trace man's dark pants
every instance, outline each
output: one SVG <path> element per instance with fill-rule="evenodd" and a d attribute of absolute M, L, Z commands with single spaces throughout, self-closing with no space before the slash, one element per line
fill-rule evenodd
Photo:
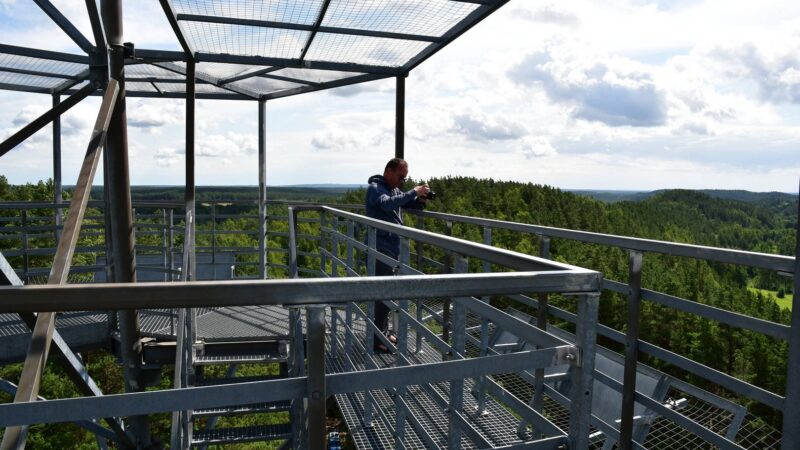
<path fill-rule="evenodd" d="M 375 301 L 375 314 L 374 323 L 385 335 L 388 329 L 388 315 L 390 310 L 382 301 Z M 390 276 L 394 275 L 394 268 L 380 261 L 376 261 L 375 272 L 375 276 Z M 378 337 L 374 337 L 374 345 L 382 344 L 382 341 Z"/>

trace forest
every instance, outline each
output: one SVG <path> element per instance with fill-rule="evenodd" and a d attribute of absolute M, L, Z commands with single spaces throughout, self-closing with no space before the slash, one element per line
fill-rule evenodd
<path fill-rule="evenodd" d="M 571 192 L 544 185 L 459 177 L 424 179 L 437 193 L 437 199 L 428 205 L 428 210 L 531 224 L 759 252 L 794 256 L 797 248 L 798 196 L 791 194 L 724 191 L 663 190 L 627 198 L 594 198 L 588 193 Z M 782 395 L 786 379 L 786 343 L 766 336 L 733 328 L 644 301 L 641 328 L 642 339 Z M 792 277 L 761 270 L 655 254 L 644 255 L 643 287 L 743 314 L 785 324 L 789 324 L 793 287 Z M 627 254 L 621 249 L 554 238 L 549 251 L 552 259 L 597 270 L 610 280 L 627 281 Z M 309 188 L 268 188 L 268 199 L 362 204 L 364 195 L 363 189 Z M 12 186 L 0 175 L 0 201 L 51 201 L 52 181 Z M 600 322 L 621 331 L 625 329 L 626 305 L 624 297 L 605 291 L 601 298 Z M 538 253 L 537 236 L 498 230 L 493 235 L 493 245 L 533 255 Z M 210 187 L 197 189 L 200 206 L 203 200 L 257 200 L 256 187 Z M 90 370 L 108 392 L 119 391 L 121 383 L 106 353 L 90 356 Z M 133 200 L 181 200 L 182 187 L 138 187 L 132 190 Z M 58 448 L 58 442 L 84 442 L 91 449 L 93 441 L 77 428 L 73 437 L 55 436 L 48 426 L 31 434 L 40 437 L 41 448 Z M 642 357 L 642 361 L 725 397 L 735 398 L 732 394 L 654 359 Z M 243 213 L 250 218 L 227 218 L 214 224 L 217 230 L 255 228 L 256 203 L 249 207 L 239 207 L 237 213 Z M 65 379 L 60 381 L 57 367 L 47 372 L 53 378 L 42 384 L 44 397 L 76 396 Z M 766 406 L 745 402 L 746 406 L 766 423 L 780 427 L 780 415 Z M 221 246 L 255 246 L 257 239 L 252 235 L 222 235 L 215 244 Z M 481 242 L 481 230 L 475 226 L 455 225 L 453 235 Z M 0 378 L 17 380 L 20 365 L 12 365 L 0 368 Z M 426 229 L 444 233 L 443 222 L 426 222 Z M 269 247 L 286 246 L 283 238 L 270 236 Z M 271 205 L 270 214 L 285 214 L 285 205 Z M 0 219 L 18 214 L 10 209 L 0 209 Z M 198 236 L 198 245 L 210 245 L 208 234 Z M 283 256 L 275 253 L 269 255 L 272 263 L 283 263 Z M 13 241 L 0 240 L 0 250 L 12 248 Z M 270 222 L 270 231 L 280 231 L 284 225 Z M 601 344 L 619 351 L 621 346 L 600 340 Z M 566 308 L 569 302 L 554 298 L 553 303 Z M 271 276 L 282 276 L 284 271 L 271 268 Z M 495 306 L 504 307 L 503 299 L 496 299 Z M 145 237 L 138 244 L 146 244 L 150 238 Z M 244 265 L 243 274 L 253 272 Z M 11 400 L 0 394 L 0 402 Z M 408 189 L 416 182 L 408 180 Z M 97 199 L 102 191 L 94 190 Z"/>

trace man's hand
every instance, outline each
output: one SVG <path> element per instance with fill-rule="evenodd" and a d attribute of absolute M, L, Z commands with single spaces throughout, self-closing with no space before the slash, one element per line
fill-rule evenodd
<path fill-rule="evenodd" d="M 427 194 L 431 191 L 427 184 L 423 184 L 415 187 L 414 189 L 418 199 L 422 200 L 426 198 Z"/>

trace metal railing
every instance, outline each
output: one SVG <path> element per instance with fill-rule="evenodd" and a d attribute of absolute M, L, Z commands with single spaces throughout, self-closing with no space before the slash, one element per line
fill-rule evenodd
<path fill-rule="evenodd" d="M 634 441 L 634 403 L 639 403 L 719 448 L 730 449 L 744 448 L 735 442 L 735 432 L 723 436 L 696 422 L 636 390 L 637 370 L 640 352 L 704 379 L 737 395 L 763 404 L 783 413 L 782 448 L 800 448 L 800 420 L 797 408 L 800 398 L 789 397 L 790 387 L 800 382 L 800 336 L 792 335 L 792 326 L 761 319 L 641 287 L 644 254 L 654 253 L 743 266 L 774 271 L 794 278 L 797 287 L 800 275 L 796 257 L 792 257 L 612 235 L 433 212 L 409 211 L 419 219 L 417 226 L 424 229 L 424 218 L 444 221 L 447 235 L 452 235 L 454 224 L 472 225 L 482 228 L 485 245 L 492 245 L 492 230 L 506 230 L 539 237 L 541 257 L 547 257 L 552 239 L 564 239 L 622 249 L 628 253 L 629 276 L 627 282 L 604 279 L 602 289 L 624 295 L 627 299 L 627 319 L 624 332 L 601 324 L 597 325 L 597 334 L 624 346 L 625 367 L 623 383 L 599 372 L 594 375 L 601 382 L 622 393 L 621 423 L 619 427 L 604 424 L 595 416 L 593 424 L 610 436 L 617 436 L 622 448 L 643 448 L 644 442 Z M 641 339 L 639 333 L 642 300 L 733 327 L 758 333 L 774 338 L 790 342 L 787 367 L 787 396 L 772 392 Z M 540 325 L 547 324 L 547 317 L 574 323 L 576 318 L 573 313 L 549 304 L 545 295 L 536 299 L 517 296 L 515 300 L 537 310 Z M 792 323 L 795 330 L 800 326 L 796 316 Z M 795 299 L 794 311 L 800 310 L 800 303 Z"/>
<path fill-rule="evenodd" d="M 413 229 L 398 227 L 332 208 L 304 207 L 290 209 L 289 240 L 296 244 L 300 238 L 295 231 L 299 209 L 313 209 L 361 224 L 371 230 L 382 229 L 452 252 L 455 262 L 452 274 L 330 279 L 248 280 L 223 282 L 100 284 L 3 288 L 0 312 L 107 309 L 112 303 L 118 309 L 169 308 L 194 308 L 203 306 L 276 305 L 306 309 L 306 355 L 297 340 L 294 344 L 295 359 L 288 379 L 218 386 L 197 387 L 40 402 L 0 405 L 0 426 L 80 420 L 93 417 L 130 416 L 280 400 L 294 400 L 294 414 L 300 427 L 295 435 L 295 448 L 323 448 L 326 396 L 388 388 L 397 393 L 401 412 L 405 386 L 449 382 L 448 415 L 453 433 L 448 448 L 459 448 L 461 432 L 467 440 L 477 438 L 462 409 L 464 379 L 482 380 L 486 390 L 524 418 L 538 426 L 552 445 L 570 442 L 577 448 L 588 447 L 591 400 L 594 329 L 601 278 L 598 273 L 525 255 Z M 402 346 L 409 332 L 398 329 L 397 361 L 392 367 L 379 368 L 377 364 L 336 374 L 324 372 L 326 313 L 337 330 L 328 345 L 337 348 L 363 346 L 370 361 L 374 323 L 362 333 L 353 328 L 358 319 L 367 317 L 354 303 L 384 301 L 395 311 L 404 327 L 449 356 L 433 364 L 411 364 L 411 352 Z M 488 376 L 497 373 L 516 373 L 555 365 L 571 368 L 575 385 L 568 434 L 551 424 L 540 412 L 502 392 L 502 388 L 488 382 Z M 574 294 L 580 311 L 577 343 L 570 343 L 517 320 L 481 301 L 481 296 L 530 294 L 538 292 L 558 292 Z M 470 355 L 465 351 L 467 339 L 465 320 L 468 313 L 514 331 L 537 346 L 537 350 L 505 355 Z M 452 298 L 454 325 L 448 342 L 438 337 L 412 315 L 407 304 L 425 299 Z M 466 273 L 467 258 L 486 260 L 514 271 L 498 273 Z M 375 250 L 374 239 L 366 245 L 352 238 L 346 242 L 355 252 L 366 253 L 369 267 L 377 260 L 392 263 Z M 302 333 L 299 309 L 291 312 L 293 331 Z M 346 317 L 327 311 L 327 305 L 345 307 Z M 290 266 L 296 268 L 297 248 L 292 244 Z M 396 421 L 413 423 L 415 418 L 399 413 Z M 340 330 L 348 330 L 340 341 Z"/>

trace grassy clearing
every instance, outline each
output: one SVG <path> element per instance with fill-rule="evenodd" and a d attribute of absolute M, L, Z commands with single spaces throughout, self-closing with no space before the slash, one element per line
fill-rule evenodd
<path fill-rule="evenodd" d="M 777 291 L 773 291 L 764 289 L 759 289 L 748 285 L 748 290 L 754 293 L 760 293 L 766 297 L 772 297 L 779 306 L 782 308 L 792 310 L 793 294 L 785 294 L 784 298 L 778 298 Z"/>

